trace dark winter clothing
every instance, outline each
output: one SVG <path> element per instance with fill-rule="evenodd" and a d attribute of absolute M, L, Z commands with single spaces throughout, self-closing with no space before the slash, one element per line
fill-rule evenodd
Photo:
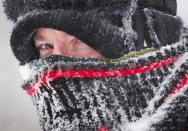
<path fill-rule="evenodd" d="M 164 47 L 157 51 L 143 51 L 140 56 L 120 60 L 116 62 L 93 59 L 83 59 L 59 56 L 52 56 L 43 60 L 36 60 L 20 67 L 26 80 L 23 87 L 32 97 L 34 104 L 38 111 L 42 128 L 46 131 L 100 131 L 100 127 L 105 127 L 107 131 L 135 131 L 139 130 L 144 131 L 149 131 L 153 130 L 160 131 L 186 131 L 187 127 L 188 113 L 188 100 L 187 96 L 188 90 L 188 77 L 187 73 L 188 65 L 188 47 L 187 38 L 182 38 L 180 42 L 168 47 Z M 25 76 L 25 71 L 31 72 Z"/>
<path fill-rule="evenodd" d="M 16 0 L 6 0 L 4 3 L 5 7 L 5 11 L 10 19 L 16 23 L 11 38 L 11 45 L 13 52 L 19 61 L 25 63 L 38 57 L 38 53 L 34 47 L 32 38 L 35 30 L 40 27 L 49 27 L 64 31 L 76 37 L 98 51 L 107 58 L 117 58 L 133 50 L 139 50 L 144 48 L 144 39 L 146 42 L 148 47 L 160 47 L 163 45 L 174 43 L 179 40 L 180 32 L 182 26 L 180 18 L 174 17 L 176 14 L 176 0 L 138 0 L 138 5 L 136 0 L 54 0 Z M 148 21 L 154 22 L 150 25 L 153 27 L 148 27 Z M 156 34 L 155 39 L 151 38 L 151 34 Z M 147 20 L 148 17 L 152 20 Z"/>
<path fill-rule="evenodd" d="M 188 62 L 188 32 L 184 27 L 180 18 L 176 16 L 177 5 L 175 0 L 26 0 L 5 0 L 4 4 L 6 14 L 15 24 L 11 37 L 11 46 L 14 54 L 21 63 L 21 70 L 25 81 L 23 87 L 31 96 L 40 118 L 40 122 L 43 130 L 48 131 L 100 131 L 103 129 L 107 131 L 149 131 L 153 130 L 160 131 L 186 131 L 188 119 L 188 100 L 187 96 L 188 90 L 188 76 L 187 72 Z M 98 51 L 107 58 L 113 58 L 112 60 L 108 59 L 103 60 L 91 58 L 84 59 L 60 56 L 51 56 L 43 60 L 38 58 L 38 53 L 33 43 L 33 35 L 38 27 L 48 27 L 64 31 L 75 36 L 82 41 Z"/>

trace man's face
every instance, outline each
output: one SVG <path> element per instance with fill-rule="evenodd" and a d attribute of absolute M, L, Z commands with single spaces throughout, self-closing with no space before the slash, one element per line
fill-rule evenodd
<path fill-rule="evenodd" d="M 75 37 L 68 34 L 62 31 L 57 30 L 49 28 L 39 28 L 36 32 L 34 38 L 35 45 L 39 52 L 40 56 L 40 58 L 46 58 L 47 56 L 54 55 L 70 56 L 79 57 L 94 57 L 98 58 L 103 56 L 98 52 L 90 47 L 86 44 L 79 40 Z"/>

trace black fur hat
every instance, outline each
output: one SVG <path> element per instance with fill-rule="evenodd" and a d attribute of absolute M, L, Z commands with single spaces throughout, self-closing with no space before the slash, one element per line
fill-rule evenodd
<path fill-rule="evenodd" d="M 139 50 L 144 48 L 144 40 L 147 44 L 147 47 L 161 47 L 161 45 L 171 44 L 179 40 L 180 30 L 182 24 L 179 18 L 175 17 L 177 8 L 176 0 L 5 0 L 3 3 L 5 8 L 5 12 L 8 18 L 15 23 L 15 25 L 11 37 L 11 46 L 14 54 L 21 63 L 26 63 L 34 59 L 38 58 L 38 52 L 34 46 L 32 38 L 37 28 L 44 27 L 52 28 L 64 31 L 75 36 L 82 41 L 86 43 L 91 47 L 95 49 L 108 58 L 116 58 L 133 50 Z M 155 39 L 151 37 L 152 33 L 157 35 Z M 158 43 L 158 45 L 151 44 L 153 41 Z M 153 21 L 152 27 L 147 25 Z M 152 18 L 153 20 L 149 19 L 147 18 Z"/>

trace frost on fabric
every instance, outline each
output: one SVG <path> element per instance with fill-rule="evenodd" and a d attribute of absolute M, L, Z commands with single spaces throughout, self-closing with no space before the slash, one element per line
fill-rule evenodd
<path fill-rule="evenodd" d="M 137 7 L 137 1 L 139 0 L 130 0 L 132 1 L 127 4 L 130 4 L 123 15 L 123 18 L 122 19 L 123 25 L 122 29 L 119 30 L 123 31 L 122 34 L 126 36 L 126 38 L 124 42 L 127 47 L 128 47 L 129 51 L 131 51 L 136 50 L 135 41 L 137 38 L 137 36 L 136 31 L 135 33 L 132 27 L 132 17 L 135 12 L 135 11 Z"/>
<path fill-rule="evenodd" d="M 22 79 L 25 80 L 26 80 L 30 79 L 34 77 L 34 75 L 31 76 L 31 74 L 35 74 L 30 70 L 28 63 L 27 65 L 21 66 L 19 67 L 20 71 L 21 76 L 22 74 Z"/>
<path fill-rule="evenodd" d="M 168 108 L 173 105 L 170 104 L 178 97 L 182 95 L 185 95 L 185 91 L 188 89 L 186 84 L 186 86 L 183 89 L 175 95 L 173 95 L 170 97 L 168 99 L 164 104 L 162 104 L 160 108 L 156 110 L 154 108 L 153 111 L 154 112 L 151 116 L 151 113 L 146 112 L 144 113 L 142 118 L 137 120 L 137 121 L 130 123 L 129 123 L 125 126 L 128 126 L 123 128 L 128 128 L 128 130 L 132 131 L 143 130 L 141 131 L 146 131 L 155 130 L 154 126 L 153 128 L 152 126 L 157 123 L 164 119 L 165 118 L 167 113 L 168 113 Z M 151 103 L 153 104 L 152 101 Z"/>
<path fill-rule="evenodd" d="M 111 78 L 112 77 L 96 78 L 67 78 L 47 79 L 45 85 L 38 87 L 32 97 L 34 104 L 38 111 L 42 128 L 45 130 L 62 131 L 60 130 L 71 131 L 96 131 L 103 125 L 113 131 L 134 131 L 141 130 L 145 131 L 158 130 L 155 125 L 166 119 L 169 121 L 173 120 L 167 115 L 174 112 L 172 110 L 180 103 L 174 104 L 179 98 L 186 95 L 187 85 L 185 85 L 175 94 L 169 94 L 170 89 L 174 87 L 177 83 L 173 84 L 174 79 L 179 81 L 181 72 L 185 72 L 181 65 L 188 65 L 188 54 L 184 51 L 188 50 L 186 43 L 179 42 L 172 45 L 163 47 L 157 51 L 154 51 L 135 58 L 131 58 L 117 62 L 108 61 L 106 62 L 96 59 L 83 59 L 71 57 L 52 56 L 43 60 L 36 60 L 20 68 L 25 80 L 30 79 L 29 81 L 35 80 L 33 76 L 40 75 L 47 68 L 53 71 L 58 67 L 63 69 L 72 68 L 81 68 L 86 69 L 91 66 L 93 69 L 111 67 L 111 68 L 124 66 L 133 67 L 137 65 L 142 65 L 141 60 L 145 60 L 146 64 L 151 58 L 156 60 L 161 58 L 159 57 L 169 57 L 172 55 L 176 55 L 178 59 L 172 63 L 153 70 L 133 75 L 124 76 Z M 159 102 L 164 99 L 163 103 Z M 181 104 L 185 106 L 187 104 Z M 186 116 L 186 113 L 182 114 Z"/>
<path fill-rule="evenodd" d="M 173 44 L 171 43 L 164 43 L 164 41 L 170 37 L 170 36 L 179 38 L 179 35 L 177 36 L 178 35 L 173 36 L 171 33 L 171 35 L 167 35 L 168 30 L 175 28 L 175 31 L 171 30 L 174 34 L 182 34 L 183 29 L 184 31 L 183 23 L 181 19 L 181 18 L 167 14 L 165 14 L 162 12 L 147 8 L 146 8 L 143 10 L 146 17 L 146 24 L 148 29 L 150 40 L 151 38 L 151 43 L 152 47 L 160 48 L 163 44 Z M 164 22 L 165 20 L 166 19 L 161 16 L 166 16 L 167 18 L 174 19 L 174 20 L 179 23 L 173 23 L 174 25 L 173 24 L 172 26 L 170 22 L 166 23 Z M 178 41 L 179 39 L 175 40 Z M 178 26 L 178 27 L 176 26 L 177 24 Z M 172 37 L 171 39 L 173 39 Z M 174 40 L 173 42 L 175 42 Z"/>
<path fill-rule="evenodd" d="M 153 29 L 155 22 L 154 24 L 154 19 L 152 17 L 152 11 L 151 10 L 146 8 L 145 10 L 144 8 L 144 11 L 146 15 L 147 22 L 146 22 L 148 26 L 149 30 L 150 37 L 152 41 L 151 45 L 152 43 L 152 47 L 161 47 L 161 44 L 155 31 L 154 28 Z"/>
<path fill-rule="evenodd" d="M 166 86 L 167 82 L 168 84 L 169 82 L 172 78 L 174 76 L 175 76 L 176 71 L 181 68 L 181 65 L 186 62 L 188 57 L 188 53 L 185 53 L 184 55 L 179 58 L 175 64 L 175 66 L 171 73 L 160 86 L 162 87 L 157 91 L 157 94 L 156 92 L 155 96 L 150 102 L 148 105 L 148 107 L 146 109 L 147 112 L 154 112 L 154 107 L 155 109 L 154 105 L 155 107 L 155 102 L 162 98 L 162 96 L 163 98 L 165 94 L 164 93 Z"/>
<path fill-rule="evenodd" d="M 32 95 L 33 102 L 37 109 L 43 130 L 56 131 L 96 131 L 101 127 L 106 127 L 111 131 L 135 131 L 139 130 L 144 131 L 161 130 L 166 129 L 171 130 L 180 129 L 183 120 L 187 119 L 188 115 L 187 111 L 183 112 L 183 108 L 187 109 L 188 107 L 186 102 L 187 98 L 187 84 L 183 85 L 176 93 L 169 92 L 175 87 L 182 84 L 181 82 L 182 74 L 187 73 L 188 65 L 188 56 L 187 33 L 182 34 L 181 41 L 174 44 L 162 47 L 159 50 L 153 51 L 137 57 L 130 58 L 116 62 L 110 61 L 104 61 L 93 58 L 81 58 L 57 56 L 51 56 L 45 59 L 34 60 L 32 62 L 20 67 L 21 72 L 26 84 L 25 90 L 28 86 L 34 86 L 34 83 L 44 78 L 46 81 L 42 84 L 36 85 L 34 93 Z M 176 57 L 176 60 L 148 71 L 117 77 L 91 77 L 86 78 L 82 77 L 68 77 L 50 78 L 48 74 L 49 71 L 68 70 L 68 68 L 75 69 L 81 69 L 86 70 L 91 67 L 94 70 L 113 68 L 119 68 L 123 67 L 128 68 L 133 68 L 139 66 L 145 67 L 150 64 L 163 59 L 172 57 Z M 49 69 L 44 77 L 40 77 L 46 70 Z M 177 115 L 177 111 L 182 110 L 181 114 Z M 163 122 L 167 122 L 169 123 L 163 126 Z M 183 101 L 178 99 L 182 99 L 186 101 Z"/>
<path fill-rule="evenodd" d="M 142 114 L 142 118 L 139 119 L 134 122 L 130 123 L 127 124 L 125 128 L 124 126 L 123 129 L 126 128 L 131 131 L 135 131 L 139 130 L 148 131 L 152 130 L 152 127 L 154 130 L 154 126 L 153 128 L 152 125 L 157 123 L 164 119 L 166 116 L 166 115 L 168 112 L 169 107 L 173 105 L 170 104 L 179 96 L 185 95 L 185 91 L 187 91 L 187 84 L 183 89 L 182 87 L 181 91 L 176 94 L 170 94 L 162 105 L 156 110 L 155 103 L 160 100 L 160 99 L 164 97 L 161 95 L 165 95 L 163 93 L 166 87 L 164 86 L 167 85 L 169 83 L 170 79 L 175 72 L 174 71 L 178 69 L 179 69 L 181 64 L 185 63 L 186 60 L 187 62 L 188 54 L 188 53 L 185 53 L 184 56 L 183 56 L 177 61 L 173 71 L 171 75 L 166 78 L 166 80 L 159 86 L 161 86 L 159 90 L 156 93 L 154 98 L 149 101 L 148 105 L 145 110 L 143 116 Z"/>

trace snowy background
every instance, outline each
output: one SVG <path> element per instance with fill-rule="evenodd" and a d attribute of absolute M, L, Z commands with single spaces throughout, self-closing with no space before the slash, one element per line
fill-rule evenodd
<path fill-rule="evenodd" d="M 2 5 L 0 2 L 0 61 L 1 59 L 0 66 L 0 131 L 40 131 L 39 123 L 38 121 L 37 114 L 34 109 L 34 107 L 30 98 L 20 87 L 21 82 L 21 78 L 19 74 L 18 67 L 18 63 L 12 54 L 11 50 L 9 46 L 9 38 L 12 26 L 12 23 L 8 22 L 4 14 L 3 13 Z M 177 0 L 178 2 L 178 15 L 182 17 L 185 22 L 188 26 L 188 12 L 188 1 L 186 0 Z"/>

